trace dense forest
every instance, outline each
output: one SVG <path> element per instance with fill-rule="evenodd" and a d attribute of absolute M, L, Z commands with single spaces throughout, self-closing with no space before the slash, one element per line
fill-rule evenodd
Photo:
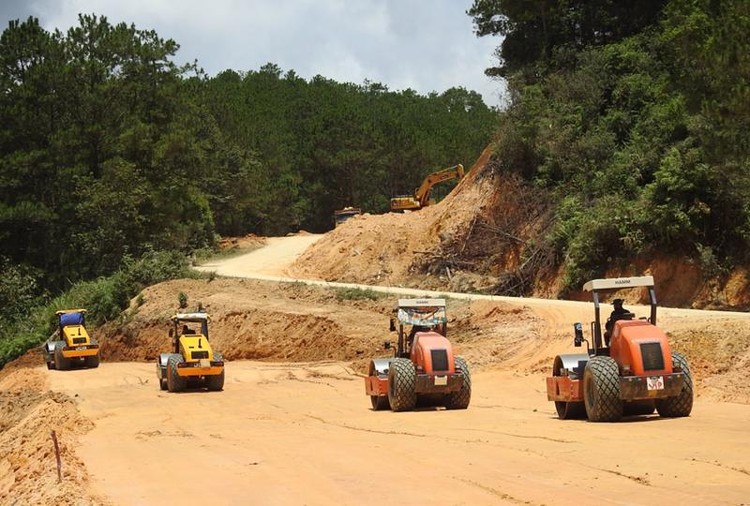
<path fill-rule="evenodd" d="M 567 286 L 577 286 L 619 263 L 624 267 L 636 257 L 658 254 L 691 259 L 707 278 L 720 278 L 750 260 L 750 44 L 750 3 L 743 0 L 541 0 L 530 2 L 507 0 L 475 0 L 469 11 L 479 36 L 502 36 L 495 54 L 499 64 L 485 72 L 507 79 L 511 104 L 499 119 L 496 146 L 497 167 L 519 177 L 551 203 L 551 226 L 524 250 L 520 264 L 533 267 L 536 263 L 524 261 L 532 255 L 551 257 L 553 270 L 565 272 Z M 520 283 L 521 293 L 529 288 Z"/>
<path fill-rule="evenodd" d="M 750 260 L 750 41 L 750 2 L 739 0 L 475 0 L 468 11 L 478 36 L 498 37 L 497 65 L 485 72 L 508 82 L 508 108 L 500 112 L 486 106 L 477 93 L 460 88 L 422 96 L 410 90 L 392 92 L 380 83 L 340 83 L 318 76 L 308 81 L 270 62 L 258 70 L 230 69 L 210 78 L 195 64 L 179 66 L 173 62 L 179 43 L 124 23 L 110 24 L 106 17 L 81 15 L 77 27 L 48 33 L 35 19 L 11 21 L 0 37 L 0 336 L 0 365 L 47 336 L 55 306 L 87 305 L 94 323 L 114 318 L 143 285 L 187 274 L 185 255 L 214 245 L 218 235 L 281 234 L 300 228 L 320 232 L 331 228 L 332 211 L 351 204 L 373 213 L 386 212 L 390 196 L 411 192 L 428 172 L 459 163 L 470 163 L 492 139 L 495 169 L 520 180 L 532 197 L 525 204 L 549 215 L 548 226 L 521 246 L 519 265 L 534 271 L 543 257 L 546 267 L 565 274 L 564 286 L 574 286 L 614 265 L 656 253 L 686 257 L 699 264 L 705 277 L 720 278 Z M 514 286 L 498 284 L 499 293 L 525 294 L 532 274 L 521 272 Z"/>
<path fill-rule="evenodd" d="M 271 63 L 257 70 L 228 70 L 210 78 L 195 64 L 179 66 L 173 62 L 179 44 L 126 23 L 112 24 L 103 16 L 79 15 L 78 25 L 65 32 L 44 30 L 36 18 L 11 21 L 0 37 L 0 335 L 25 333 L 24 344 L 36 342 L 53 317 L 47 310 L 39 323 L 29 323 L 34 307 L 50 308 L 50 299 L 74 293 L 78 304 L 94 307 L 92 322 L 110 318 L 143 286 L 184 272 L 184 256 L 214 246 L 221 235 L 279 235 L 302 229 L 319 232 L 333 228 L 333 210 L 352 205 L 373 213 L 387 212 L 391 196 L 413 192 L 427 173 L 459 163 L 470 163 L 490 140 L 498 112 L 484 104 L 479 94 L 458 87 L 423 97 L 412 90 L 393 92 L 380 83 L 339 83 L 318 75 L 308 81 Z M 0 340 L 0 365 L 23 347 Z"/>

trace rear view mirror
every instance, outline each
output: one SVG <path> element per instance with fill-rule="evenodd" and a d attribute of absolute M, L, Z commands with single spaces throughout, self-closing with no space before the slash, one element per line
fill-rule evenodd
<path fill-rule="evenodd" d="M 582 328 L 582 324 L 580 322 L 576 322 L 574 325 L 574 345 L 575 347 L 579 347 L 581 346 L 584 339 L 583 334 Z"/>
<path fill-rule="evenodd" d="M 385 341 L 383 346 L 385 347 L 383 348 L 387 350 L 391 348 L 391 342 L 389 341 Z"/>
<path fill-rule="evenodd" d="M 394 319 L 392 317 L 390 320 L 390 324 L 389 329 L 392 333 L 393 332 L 396 330 L 395 323 Z"/>

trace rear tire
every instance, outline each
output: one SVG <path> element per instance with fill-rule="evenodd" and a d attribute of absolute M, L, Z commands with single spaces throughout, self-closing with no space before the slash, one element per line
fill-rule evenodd
<path fill-rule="evenodd" d="M 595 356 L 588 361 L 584 372 L 584 382 L 583 389 L 585 408 L 589 420 L 593 422 L 611 422 L 619 420 L 623 414 L 623 402 L 620 398 L 620 382 L 618 365 L 612 357 L 602 356 Z"/>
<path fill-rule="evenodd" d="M 416 371 L 414 365 L 410 360 L 401 358 L 396 358 L 390 363 L 389 372 L 388 395 L 388 400 L 392 410 L 397 412 L 411 410 L 415 408 L 417 398 L 416 391 Z"/>
<path fill-rule="evenodd" d="M 183 361 L 183 357 L 177 353 L 169 356 L 167 367 L 167 385 L 169 392 L 178 392 L 186 389 L 187 379 L 179 376 L 177 372 L 177 365 Z"/>
<path fill-rule="evenodd" d="M 463 358 L 457 356 L 455 359 L 455 368 L 457 373 L 462 373 L 463 377 L 463 382 L 460 390 L 449 393 L 446 397 L 445 405 L 447 409 L 467 409 L 470 403 L 471 395 L 471 377 L 468 365 Z"/>
<path fill-rule="evenodd" d="M 219 391 L 223 390 L 225 379 L 225 370 L 224 367 L 219 375 L 205 376 L 205 384 L 206 388 L 210 391 Z M 214 352 L 213 356 L 215 361 L 223 361 L 223 357 L 220 353 Z"/>
<path fill-rule="evenodd" d="M 100 363 L 100 356 L 98 354 L 94 355 L 85 357 L 84 362 L 86 367 L 89 368 L 98 368 Z"/>
<path fill-rule="evenodd" d="M 664 399 L 657 400 L 656 404 L 656 408 L 660 416 L 665 417 L 686 417 L 690 415 L 693 405 L 693 385 L 691 373 L 687 359 L 681 354 L 677 352 L 672 352 L 673 370 L 680 369 L 685 375 L 685 380 L 680 394 L 676 396 Z"/>
<path fill-rule="evenodd" d="M 223 390 L 225 379 L 225 372 L 222 368 L 221 374 L 215 375 L 205 376 L 205 384 L 206 388 L 210 391 L 219 391 Z"/>
<path fill-rule="evenodd" d="M 370 397 L 373 410 L 378 411 L 388 409 L 390 408 L 390 404 L 387 396 L 371 395 Z"/>
<path fill-rule="evenodd" d="M 63 357 L 63 347 L 65 346 L 63 342 L 59 342 L 55 345 L 54 356 L 54 365 L 55 369 L 60 370 L 65 370 L 70 368 L 70 359 Z"/>

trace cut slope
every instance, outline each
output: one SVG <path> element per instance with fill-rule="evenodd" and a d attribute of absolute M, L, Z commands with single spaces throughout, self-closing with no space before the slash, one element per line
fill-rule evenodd
<path fill-rule="evenodd" d="M 400 214 L 371 215 L 367 214 L 353 217 L 310 247 L 290 268 L 290 275 L 301 278 L 385 285 L 436 287 L 436 283 L 431 283 L 415 271 L 415 264 L 420 256 L 440 250 L 440 245 L 462 234 L 470 227 L 478 212 L 482 210 L 493 197 L 495 190 L 491 174 L 485 169 L 491 153 L 489 146 L 454 189 L 443 201 L 415 212 Z"/>

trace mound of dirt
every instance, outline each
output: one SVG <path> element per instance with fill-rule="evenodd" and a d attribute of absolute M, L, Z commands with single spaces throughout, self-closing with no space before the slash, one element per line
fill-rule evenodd
<path fill-rule="evenodd" d="M 350 362 L 356 371 L 365 372 L 369 359 L 379 356 L 391 356 L 383 347 L 383 341 L 396 338 L 387 331 L 395 297 L 377 295 L 375 300 L 353 296 L 344 290 L 332 290 L 295 283 L 279 284 L 249 280 L 216 279 L 212 281 L 202 280 L 175 280 L 150 287 L 143 292 L 140 307 L 134 301 L 124 322 L 113 322 L 97 331 L 103 361 L 151 361 L 170 348 L 169 319 L 177 310 L 177 294 L 181 292 L 188 296 L 189 311 L 201 304 L 211 317 L 210 337 L 213 344 L 227 360 L 247 359 L 252 360 L 306 362 L 331 360 Z M 485 367 L 500 364 L 526 350 L 526 345 L 519 345 L 527 335 L 539 334 L 540 323 L 530 310 L 501 303 L 450 301 L 451 338 L 474 367 Z"/>
<path fill-rule="evenodd" d="M 318 241 L 303 254 L 288 270 L 291 275 L 301 278 L 392 286 L 410 286 L 461 291 L 459 286 L 451 285 L 451 273 L 446 271 L 444 279 L 432 279 L 427 275 L 417 272 L 416 265 L 424 255 L 433 256 L 444 243 L 451 243 L 455 237 L 463 236 L 476 218 L 477 213 L 482 211 L 495 194 L 492 174 L 485 170 L 492 150 L 488 147 L 450 194 L 439 203 L 414 212 L 377 215 L 364 214 L 353 217 Z"/>
<path fill-rule="evenodd" d="M 564 269 L 551 246 L 540 238 L 548 234 L 554 222 L 554 207 L 545 193 L 509 174 L 501 175 L 495 161 L 490 161 L 491 147 L 487 147 L 462 180 L 442 202 L 414 212 L 355 216 L 312 245 L 288 270 L 288 274 L 296 278 L 451 291 L 556 298 L 562 295 L 573 300 L 588 300 L 590 295 L 564 286 Z M 750 276 L 744 267 L 718 276 L 708 276 L 694 260 L 686 256 L 665 257 L 651 254 L 627 264 L 611 265 L 601 277 L 653 275 L 658 283 L 661 303 L 673 307 L 746 310 L 750 307 Z"/>
<path fill-rule="evenodd" d="M 22 367 L 5 370 L 0 384 L 0 504 L 76 505 L 103 504 L 98 498 L 88 495 L 86 488 L 88 479 L 84 465 L 75 453 L 78 437 L 92 428 L 92 423 L 80 414 L 73 399 L 61 393 L 48 391 L 41 371 Z M 56 435 L 61 459 L 62 481 L 58 482 L 55 450 L 51 434 L 54 430 Z"/>
<path fill-rule="evenodd" d="M 212 318 L 210 333 L 214 346 L 230 361 L 241 359 L 292 362 L 348 361 L 355 371 L 365 374 L 370 358 L 391 356 L 383 347 L 384 340 L 395 340 L 396 335 L 388 332 L 388 323 L 396 296 L 378 295 L 372 300 L 363 294 L 300 284 L 218 278 L 214 280 L 175 280 L 150 287 L 143 292 L 142 305 L 132 305 L 124 322 L 115 322 L 97 331 L 103 361 L 150 361 L 169 349 L 169 319 L 177 310 L 177 293 L 188 294 L 190 311 L 201 304 Z M 555 304 L 533 299 L 531 307 L 521 299 L 517 302 L 449 299 L 449 338 L 473 369 L 510 369 L 522 374 L 549 374 L 555 354 L 573 353 L 571 323 L 577 321 L 589 321 L 593 311 L 590 303 L 559 302 Z M 687 355 L 692 366 L 698 394 L 713 399 L 750 403 L 750 386 L 745 379 L 750 373 L 750 331 L 741 315 L 661 308 L 659 326 L 668 332 L 673 348 Z"/>

